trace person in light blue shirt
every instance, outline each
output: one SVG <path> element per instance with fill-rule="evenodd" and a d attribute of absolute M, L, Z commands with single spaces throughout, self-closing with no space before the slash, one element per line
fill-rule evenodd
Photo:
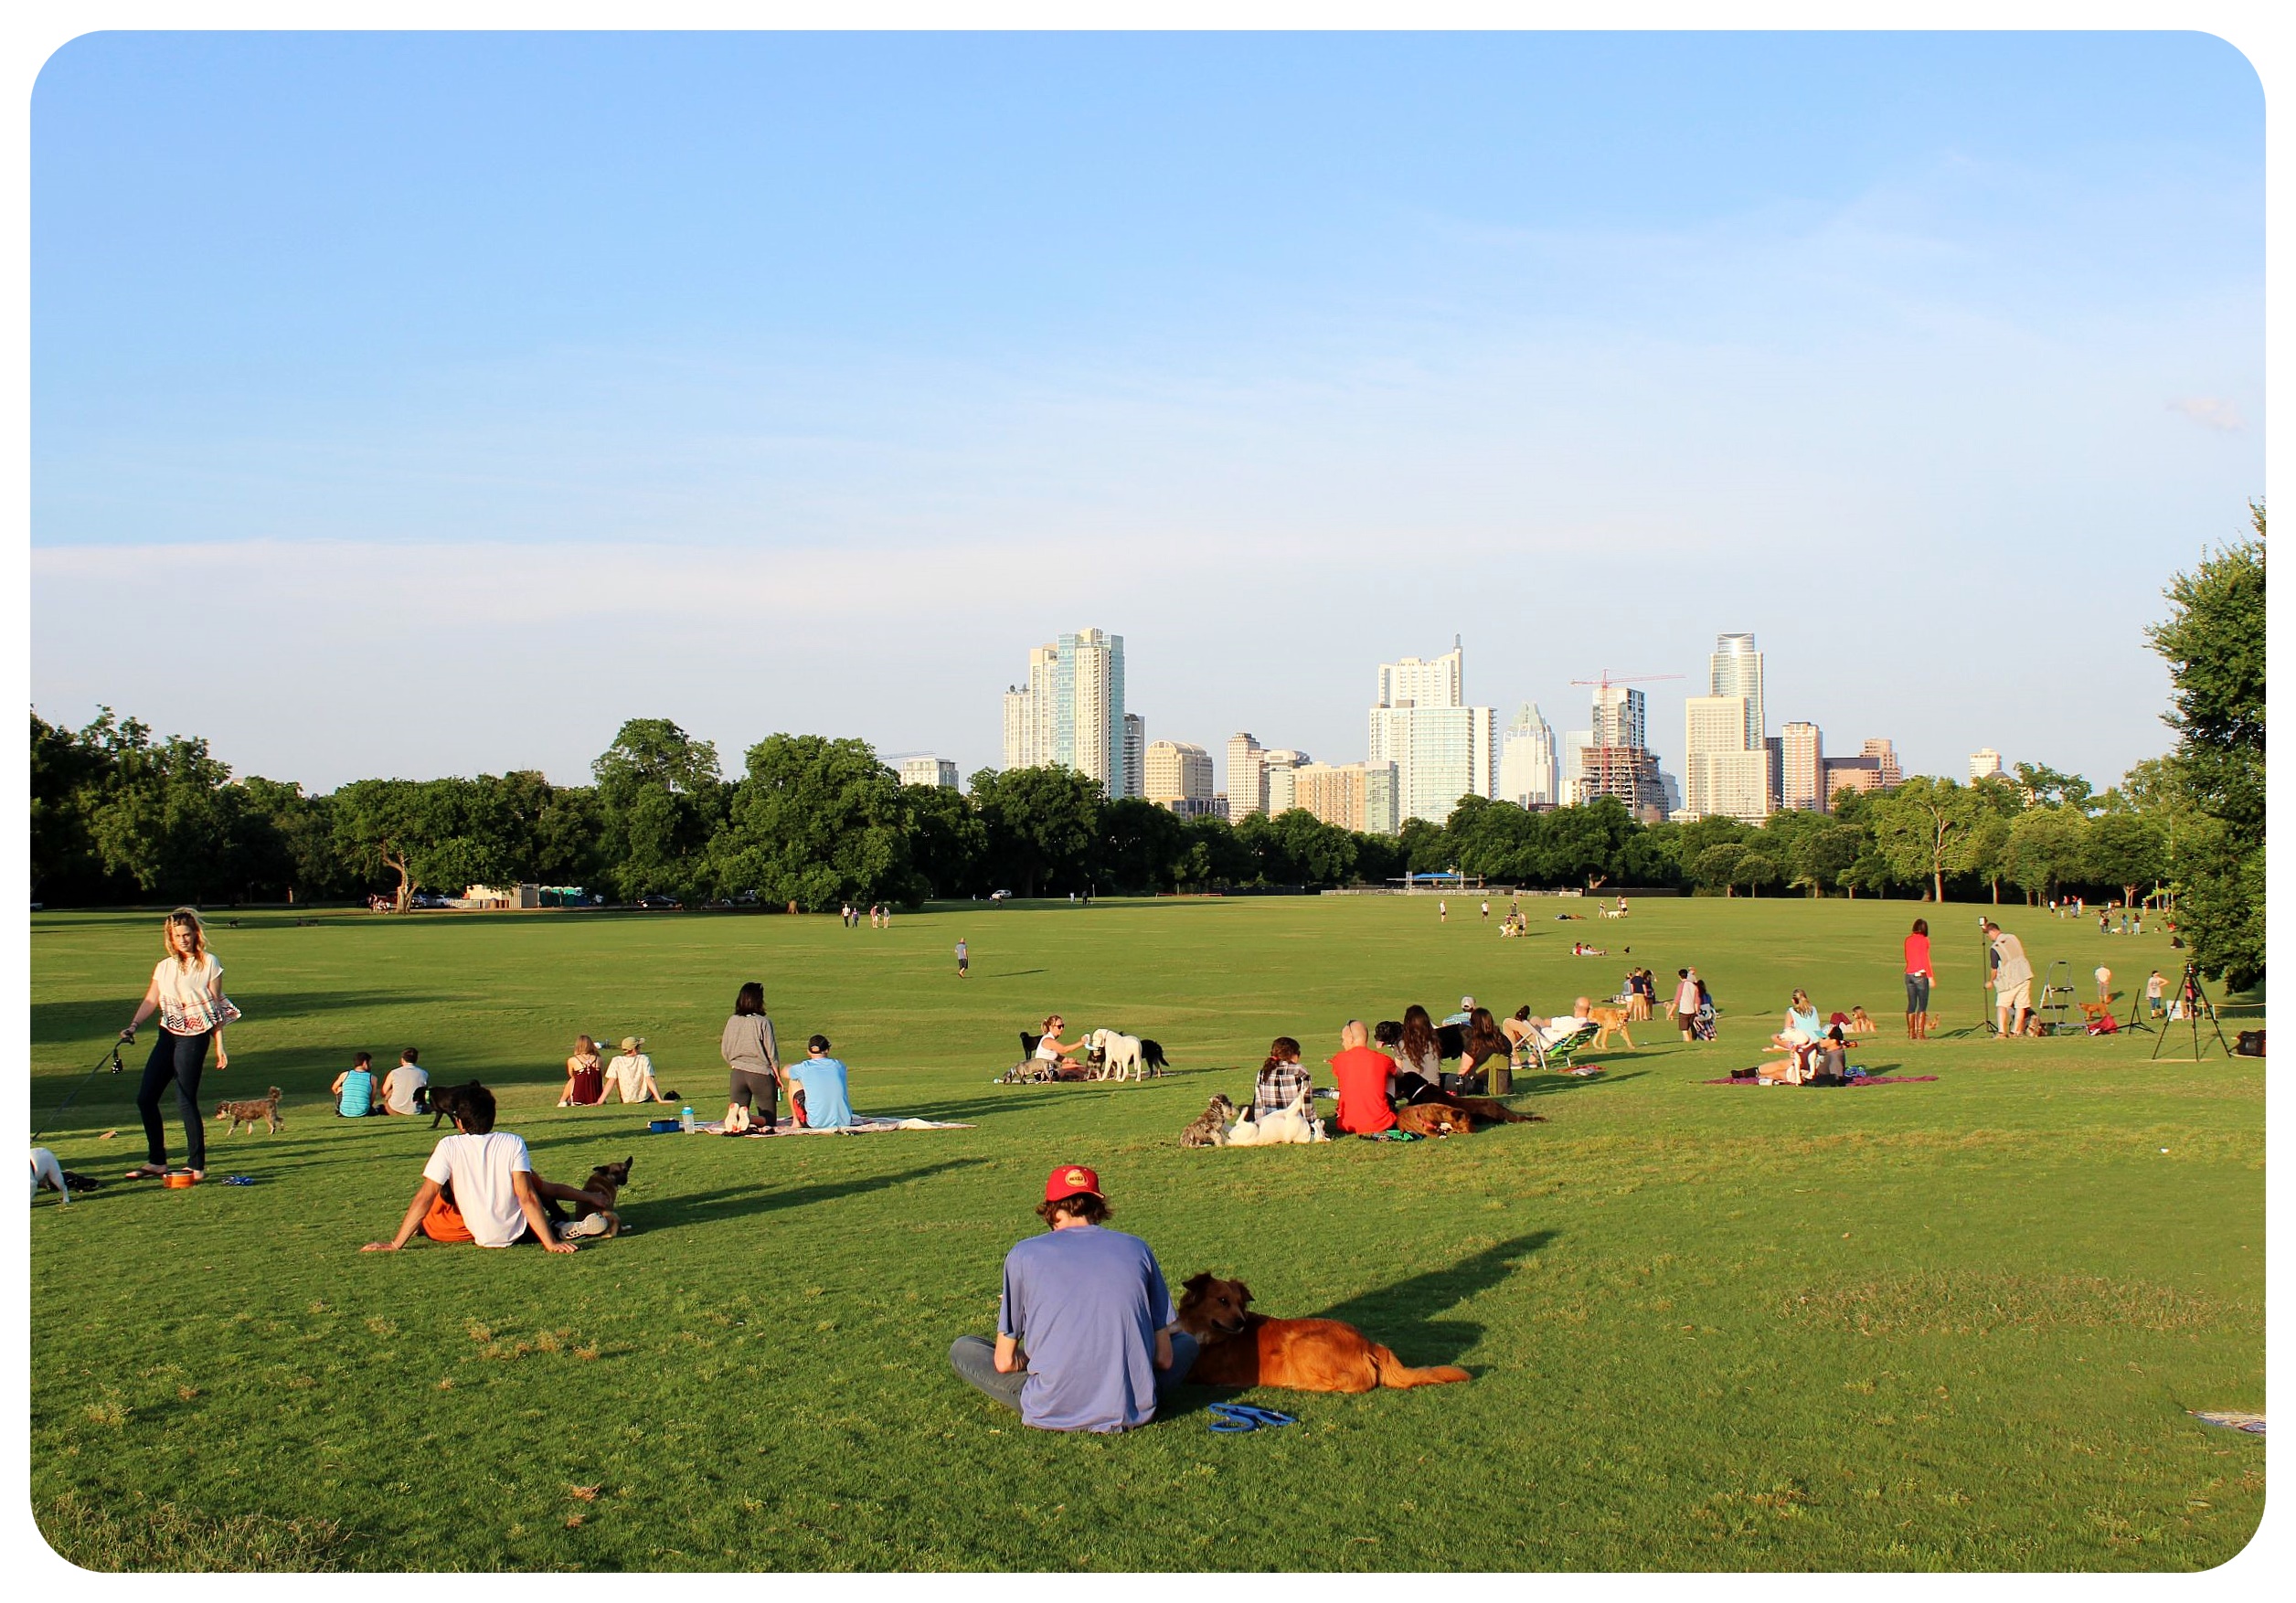
<path fill-rule="evenodd" d="M 809 1129 L 845 1129 L 856 1122 L 848 1100 L 846 1065 L 828 1055 L 832 1046 L 824 1035 L 814 1034 L 807 1042 L 807 1057 L 790 1066 L 789 1073 L 797 1083 L 793 1090 L 802 1095 L 805 1126 Z"/>
<path fill-rule="evenodd" d="M 374 1108 L 377 1085 L 371 1067 L 371 1054 L 363 1051 L 356 1054 L 354 1066 L 338 1076 L 330 1088 L 338 1099 L 338 1116 L 356 1118 L 367 1116 Z"/>

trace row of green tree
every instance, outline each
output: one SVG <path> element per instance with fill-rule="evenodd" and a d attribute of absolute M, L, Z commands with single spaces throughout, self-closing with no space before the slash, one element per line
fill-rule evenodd
<path fill-rule="evenodd" d="M 1719 893 L 1908 894 L 2000 900 L 2005 887 L 2034 901 L 2079 891 L 2133 898 L 2165 886 L 2182 890 L 2204 971 L 2250 984 L 2263 969 L 2263 511 L 2253 540 L 2216 554 L 2170 590 L 2174 616 L 2152 632 L 2175 683 L 2176 752 L 2140 765 L 2109 791 L 2038 764 L 1971 784 L 1919 776 L 1887 792 L 1837 794 L 1830 812 L 1783 812 L 1757 825 L 1724 819 L 1644 825 L 1610 799 L 1543 812 L 1471 796 L 1441 824 L 1412 820 L 1396 838 L 1350 833 L 1297 811 L 1275 817 L 1185 819 L 1138 799 L 1109 800 L 1084 776 L 1050 767 L 974 773 L 968 790 L 904 786 L 864 741 L 775 733 L 748 749 L 739 777 L 725 778 L 716 749 L 664 719 L 631 720 L 593 764 L 591 785 L 558 787 L 533 771 L 428 780 L 360 780 L 323 794 L 230 771 L 198 738 L 166 738 L 108 711 L 76 731 L 31 717 L 31 855 L 35 896 L 49 902 L 337 900 L 516 881 L 586 886 L 624 901 L 655 894 L 825 911 L 844 900 L 902 902 L 986 895 L 1139 894 L 1377 883 L 1408 871 L 1458 869 L 1499 882 L 1540 886 L 1685 886 Z"/>

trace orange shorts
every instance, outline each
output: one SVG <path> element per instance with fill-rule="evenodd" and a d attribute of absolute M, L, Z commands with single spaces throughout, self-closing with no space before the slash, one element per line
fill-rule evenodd
<path fill-rule="evenodd" d="M 460 1210 L 444 1194 L 435 1197 L 420 1227 L 432 1240 L 443 1243 L 471 1243 L 473 1238 Z"/>

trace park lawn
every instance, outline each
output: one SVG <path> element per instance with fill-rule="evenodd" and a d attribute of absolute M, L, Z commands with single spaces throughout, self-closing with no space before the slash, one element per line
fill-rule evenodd
<path fill-rule="evenodd" d="M 1947 1029 L 1977 1016 L 1980 908 L 1878 902 L 1639 898 L 1628 921 L 1553 922 L 1572 902 L 1532 899 L 1534 939 L 1501 941 L 1464 898 L 1318 897 L 934 909 L 877 932 L 822 918 L 689 914 L 250 915 L 213 935 L 244 1020 L 205 1100 L 286 1089 L 282 1132 L 210 1138 L 210 1183 L 184 1193 L 127 1184 L 32 1213 L 32 1493 L 43 1530 L 90 1567 L 452 1568 L 2198 1569 L 2225 1562 L 2255 1531 L 2264 1501 L 2263 1444 L 2186 1414 L 2263 1407 L 2263 1070 L 2258 1060 L 2149 1063 L 2154 1038 L 1903 1041 L 1897 942 L 1912 916 L 1933 914 Z M 1032 1433 L 949 1375 L 950 1339 L 993 1329 L 999 1268 L 1056 1162 L 1098 1166 L 1123 1227 L 1150 1240 L 1173 1282 L 1202 1268 L 1247 1278 L 1265 1312 L 1345 1318 L 1413 1363 L 1460 1362 L 1472 1385 L 1347 1396 L 1266 1392 L 1299 1426 L 1235 1437 L 1210 1434 L 1198 1390 L 1175 1417 L 1119 1438 Z M 1594 1080 L 1533 1078 L 1515 1100 L 1547 1120 L 1441 1142 L 1184 1151 L 1177 1135 L 1214 1089 L 1238 1096 L 1275 1033 L 1328 1056 L 1341 1022 L 1477 998 L 1545 1013 L 1614 989 L 1628 962 L 1700 966 L 1727 1013 L 1719 1042 L 1685 1047 L 1654 1022 Z M 433 1139 L 427 1120 L 334 1120 L 324 1088 L 358 1046 L 387 1063 L 417 1044 L 436 1084 L 483 1077 L 552 1178 L 633 1155 L 628 1235 L 568 1257 L 421 1246 L 392 1258 L 356 1251 L 395 1227 Z M 664 1083 L 711 1118 L 723 1109 L 716 1035 L 740 981 L 762 978 L 784 1046 L 821 1029 L 851 1065 L 857 1109 L 970 1121 L 961 1131 L 745 1141 L 642 1134 L 646 1109 L 554 1108 L 572 1035 L 645 1035 Z M 160 947 L 155 916 L 41 914 L 31 921 L 34 1123 L 44 1123 L 126 1017 Z M 1827 1011 L 1863 1003 L 1885 1027 L 1853 1060 L 1937 1081 L 1852 1089 L 1757 1089 L 1702 1083 L 1754 1060 L 1795 983 Z M 1109 1023 L 1162 1041 L 1177 1072 L 1146 1086 L 991 1086 L 1020 1051 L 1015 1032 L 1057 1007 L 1076 1030 Z M 108 1177 L 141 1158 L 129 1075 L 97 1077 L 44 1139 L 69 1166 Z M 2174 961 L 2163 937 L 2123 938 L 2012 907 L 2036 965 L 2111 963 L 2121 989 Z M 973 976 L 958 981 L 949 948 L 970 938 Z M 1572 959 L 1574 936 L 1609 944 L 1609 960 Z"/>

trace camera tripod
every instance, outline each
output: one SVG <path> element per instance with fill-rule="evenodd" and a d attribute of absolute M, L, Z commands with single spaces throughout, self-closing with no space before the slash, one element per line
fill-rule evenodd
<path fill-rule="evenodd" d="M 2224 1035 L 2216 1008 L 2205 996 L 2195 962 L 2187 961 L 2176 993 L 2192 1034 L 2193 1056 L 2189 1059 L 2167 1061 L 2200 1062 L 2204 1045 L 2198 1027 L 2202 1015 L 2206 1014 L 2216 1042 L 2228 1059 L 2234 1055 Z M 2164 1021 L 2151 1056 L 2156 1061 L 2168 1035 L 2168 1021 Z"/>

